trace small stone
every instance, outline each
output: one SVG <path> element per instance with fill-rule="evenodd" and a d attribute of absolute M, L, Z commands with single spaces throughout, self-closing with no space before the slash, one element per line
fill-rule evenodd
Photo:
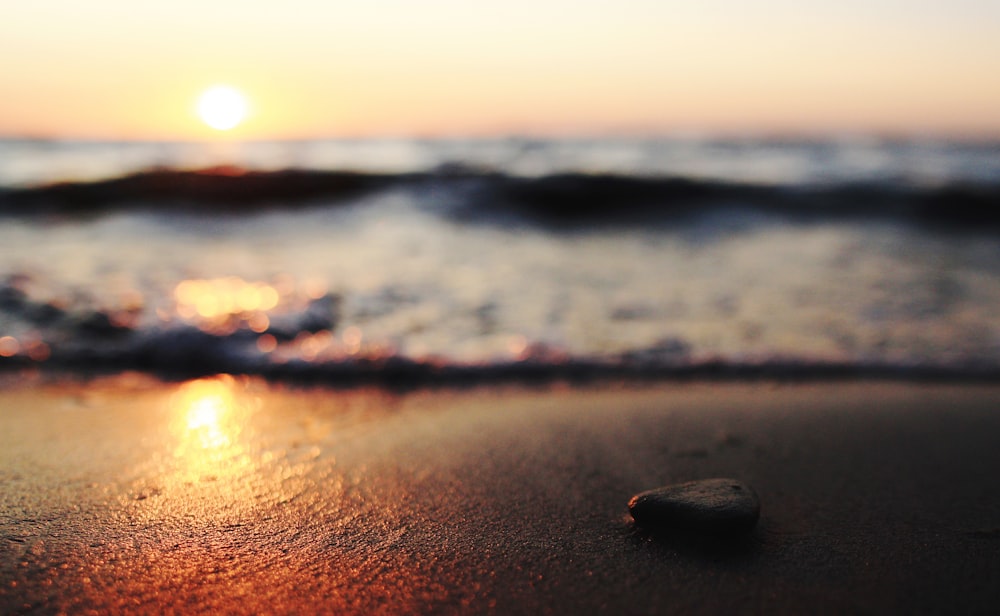
<path fill-rule="evenodd" d="M 706 533 L 725 534 L 745 533 L 752 530 L 759 518 L 760 506 L 758 497 L 752 488 L 735 479 L 715 478 L 672 485 L 643 492 L 632 497 L 628 505 L 630 512 L 637 523 L 651 529 L 674 530 L 693 530 Z"/>

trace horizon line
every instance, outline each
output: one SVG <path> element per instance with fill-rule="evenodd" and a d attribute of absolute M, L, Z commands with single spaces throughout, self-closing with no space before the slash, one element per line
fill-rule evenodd
<path fill-rule="evenodd" d="M 855 130 L 681 130 L 640 132 L 628 130 L 561 133 L 528 132 L 447 134 L 351 134 L 304 136 L 248 137 L 136 137 L 81 135 L 52 135 L 0 133 L 0 142 L 152 144 L 229 145 L 264 143 L 347 142 L 382 142 L 401 141 L 420 142 L 499 141 L 529 141 L 566 142 L 598 140 L 603 141 L 728 141 L 821 142 L 825 141 L 932 142 L 979 144 L 1000 144 L 1000 131 L 983 133 L 950 133 L 943 131 Z"/>

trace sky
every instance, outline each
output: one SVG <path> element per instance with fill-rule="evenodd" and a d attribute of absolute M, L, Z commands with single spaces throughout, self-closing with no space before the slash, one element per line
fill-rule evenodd
<path fill-rule="evenodd" d="M 249 115 L 226 139 L 349 137 L 574 136 L 705 134 L 862 134 L 1000 138 L 1000 3 L 995 0 L 761 0 L 677 2 L 672 0 L 371 0 L 363 1 L 140 0 L 37 0 L 7 4 L 0 22 L 0 135 L 63 138 L 157 139 L 208 139 L 217 134 L 199 119 L 195 108 L 199 94 L 217 83 L 241 89 L 249 101 Z"/>

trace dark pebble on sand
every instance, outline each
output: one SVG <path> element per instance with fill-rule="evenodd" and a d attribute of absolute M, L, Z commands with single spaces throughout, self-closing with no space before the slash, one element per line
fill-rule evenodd
<path fill-rule="evenodd" d="M 643 492 L 632 497 L 628 505 L 630 512 L 637 523 L 650 529 L 671 530 L 691 530 L 708 533 L 727 534 L 748 532 L 753 529 L 759 517 L 760 506 L 758 497 L 752 488 L 741 482 L 733 479 L 718 478 L 676 484 Z"/>

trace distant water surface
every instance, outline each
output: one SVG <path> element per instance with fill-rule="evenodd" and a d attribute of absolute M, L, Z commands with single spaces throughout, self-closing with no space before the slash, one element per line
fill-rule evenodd
<path fill-rule="evenodd" d="M 315 141 L 229 145 L 23 141 L 0 141 L 0 365 L 151 370 L 166 373 L 246 372 L 337 380 L 534 377 L 582 374 L 671 374 L 705 371 L 804 373 L 811 371 L 982 376 L 1000 372 L 1000 144 L 860 139 L 817 141 L 671 139 L 549 141 L 508 139 L 487 141 Z"/>

